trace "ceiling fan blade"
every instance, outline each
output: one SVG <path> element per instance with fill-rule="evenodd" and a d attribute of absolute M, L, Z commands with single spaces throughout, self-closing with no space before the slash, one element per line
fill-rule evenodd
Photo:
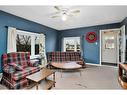
<path fill-rule="evenodd" d="M 71 13 L 80 13 L 80 10 L 73 10 L 75 11 L 71 11 Z"/>
<path fill-rule="evenodd" d="M 56 12 L 48 14 L 54 16 L 55 15 L 59 15 L 61 13 L 59 12 Z"/>
<path fill-rule="evenodd" d="M 61 10 L 58 6 L 54 6 L 55 9 L 59 11 Z"/>
<path fill-rule="evenodd" d="M 55 16 L 51 16 L 51 18 L 56 18 L 61 16 L 53 15 Z"/>
<path fill-rule="evenodd" d="M 67 16 L 71 17 L 75 16 L 73 14 L 68 14 Z"/>

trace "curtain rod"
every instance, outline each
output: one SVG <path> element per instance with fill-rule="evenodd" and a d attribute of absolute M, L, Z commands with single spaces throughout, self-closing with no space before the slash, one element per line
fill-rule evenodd
<path fill-rule="evenodd" d="M 16 28 L 15 26 L 16 29 L 24 31 L 32 32 L 37 33 L 35 31 L 25 30 L 27 29 Z M 5 26 L 6 28 L 10 27 L 14 27 L 12 26 Z M 47 34 L 42 33 L 45 35 Z M 41 34 L 40 32 L 39 34 Z"/>

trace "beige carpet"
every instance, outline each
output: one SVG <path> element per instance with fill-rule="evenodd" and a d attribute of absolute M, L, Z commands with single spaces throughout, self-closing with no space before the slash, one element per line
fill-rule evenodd
<path fill-rule="evenodd" d="M 68 72 L 64 73 L 62 78 L 60 77 L 60 73 L 58 72 L 55 74 L 57 75 L 56 78 L 56 87 L 52 89 L 66 89 L 64 90 L 73 89 L 122 89 L 118 82 L 118 68 L 110 67 L 103 66 L 99 67 L 95 66 L 87 66 L 87 68 L 83 69 L 82 72 L 82 77 L 78 72 L 72 73 L 74 72 Z"/>
<path fill-rule="evenodd" d="M 99 67 L 101 66 L 87 66 L 87 68 L 83 69 L 82 68 L 82 73 L 81 77 L 79 72 L 63 72 L 62 77 L 61 79 L 61 74 L 58 70 L 56 73 L 56 87 L 53 87 L 52 90 L 72 90 L 76 89 L 78 90 L 82 89 L 80 90 L 87 89 L 122 89 L 119 84 L 118 81 L 118 68 L 103 66 Z M 39 89 L 41 90 L 42 88 L 43 83 L 39 85 Z M 34 87 L 33 87 L 32 90 L 36 88 Z M 0 89 L 2 89 L 1 86 Z"/>

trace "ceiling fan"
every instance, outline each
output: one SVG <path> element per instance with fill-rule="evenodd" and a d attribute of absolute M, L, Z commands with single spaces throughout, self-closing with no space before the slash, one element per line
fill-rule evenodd
<path fill-rule="evenodd" d="M 54 6 L 54 8 L 58 11 L 54 13 L 53 14 L 51 17 L 51 18 L 55 18 L 62 17 L 60 18 L 64 21 L 66 21 L 68 17 L 76 16 L 76 15 L 80 13 L 80 10 L 76 9 L 72 9 L 68 7 L 60 6 Z"/>

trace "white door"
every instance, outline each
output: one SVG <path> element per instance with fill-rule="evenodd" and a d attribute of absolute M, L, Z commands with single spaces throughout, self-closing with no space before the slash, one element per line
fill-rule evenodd
<path fill-rule="evenodd" d="M 101 49 L 102 57 L 101 61 L 105 63 L 110 63 L 117 64 L 118 62 L 117 63 L 118 59 L 117 61 L 118 55 L 118 50 L 117 46 L 118 40 L 117 41 L 118 35 L 118 31 L 116 30 L 104 30 L 106 31 L 102 31 L 102 47 L 101 45 L 102 49 L 101 47 L 102 51 Z"/>
<path fill-rule="evenodd" d="M 119 39 L 119 62 L 123 63 L 124 61 L 125 63 L 125 52 L 126 44 L 125 31 L 125 25 L 124 25 L 120 28 Z"/>

